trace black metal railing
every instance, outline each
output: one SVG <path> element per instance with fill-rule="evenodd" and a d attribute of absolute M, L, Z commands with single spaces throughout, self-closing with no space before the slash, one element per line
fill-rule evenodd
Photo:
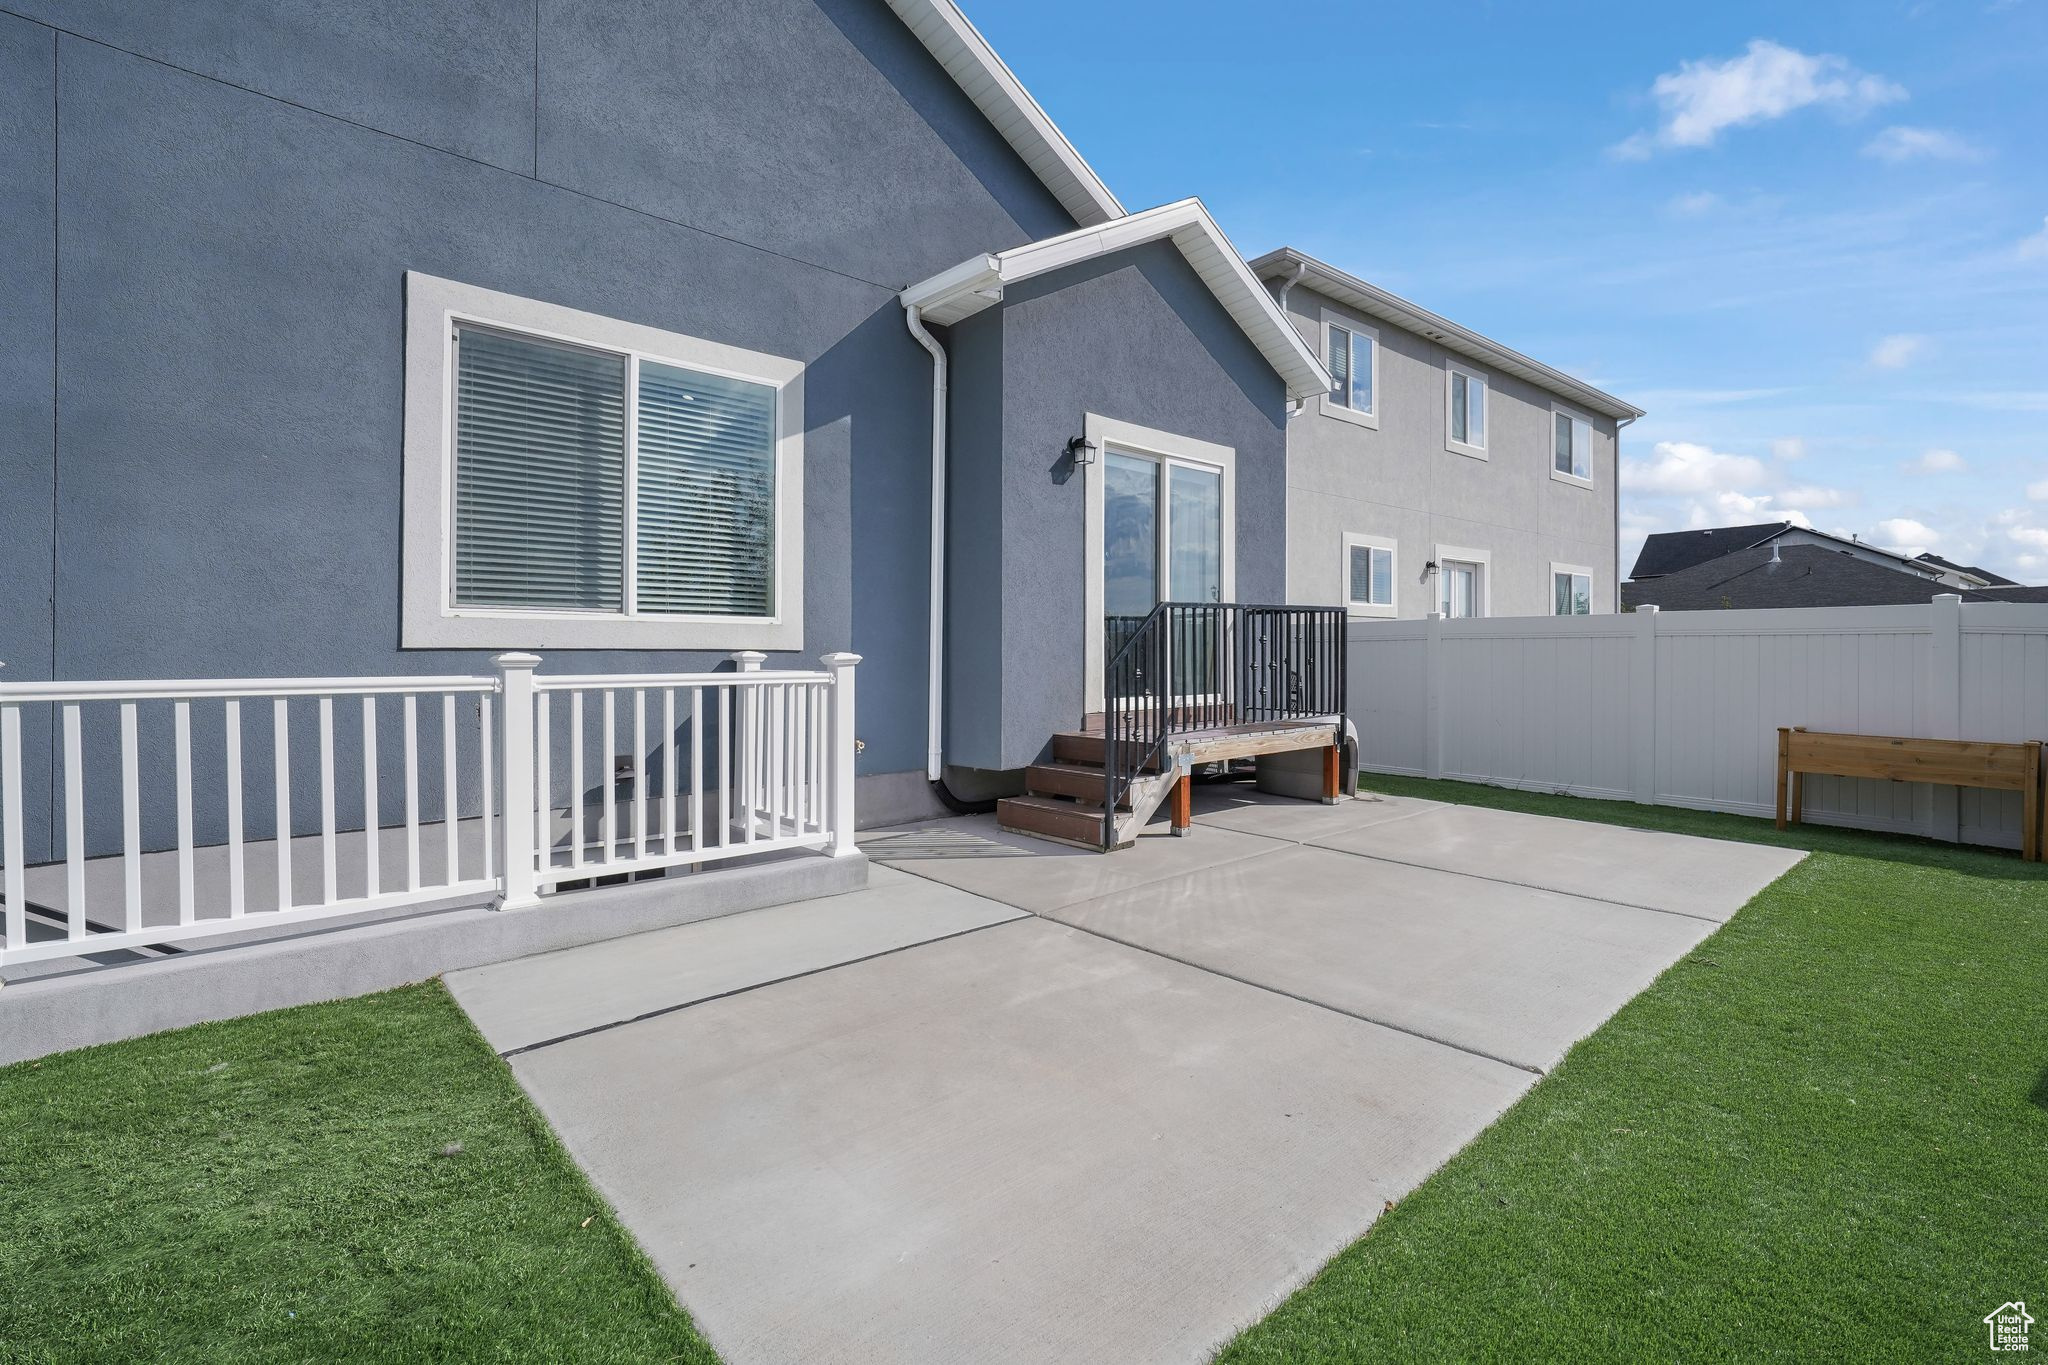
<path fill-rule="evenodd" d="M 1115 811 L 1141 776 L 1162 764 L 1169 740 L 1174 734 L 1300 719 L 1337 718 L 1341 729 L 1346 687 L 1345 610 L 1341 608 L 1174 602 L 1160 604 L 1144 617 L 1108 617 L 1105 623 L 1104 723 L 1104 848 L 1115 843 Z"/>

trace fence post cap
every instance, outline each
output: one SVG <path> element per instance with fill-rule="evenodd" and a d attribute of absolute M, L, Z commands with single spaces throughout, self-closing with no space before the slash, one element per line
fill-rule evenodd
<path fill-rule="evenodd" d="M 757 671 L 767 657 L 766 653 L 756 650 L 738 650 L 730 653 L 729 657 L 740 671 Z"/>
<path fill-rule="evenodd" d="M 1657 604 L 1646 603 L 1637 605 L 1633 609 L 1634 614 L 1643 615 L 1655 615 L 1661 610 Z"/>
<path fill-rule="evenodd" d="M 1953 602 L 1959 604 L 1964 600 L 1960 593 L 1944 593 L 1935 595 L 1931 600 L 1937 603 Z"/>
<path fill-rule="evenodd" d="M 851 667 L 860 663 L 863 656 L 852 652 L 840 651 L 825 654 L 821 656 L 820 660 L 822 664 L 829 668 Z"/>
<path fill-rule="evenodd" d="M 536 668 L 542 661 L 539 655 L 523 652 L 513 651 L 492 656 L 491 662 L 502 668 Z"/>

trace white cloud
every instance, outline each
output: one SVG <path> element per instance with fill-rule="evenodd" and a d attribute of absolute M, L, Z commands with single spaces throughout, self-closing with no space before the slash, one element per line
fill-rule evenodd
<path fill-rule="evenodd" d="M 1894 163 L 1923 159 L 1974 162 L 1985 160 L 1989 155 L 1987 150 L 1955 134 L 1937 129 L 1893 125 L 1881 131 L 1863 147 L 1863 155 Z"/>
<path fill-rule="evenodd" d="M 1622 461 L 1621 487 L 1648 494 L 1678 494 L 1703 493 L 1760 487 L 1767 479 L 1764 465 L 1753 457 L 1720 453 L 1700 444 L 1685 442 L 1658 442 L 1649 461 Z"/>
<path fill-rule="evenodd" d="M 1901 369 L 1924 352 L 1926 342 L 1924 337 L 1911 334 L 1894 334 L 1883 338 L 1876 344 L 1869 356 L 1869 364 L 1879 369 Z"/>
<path fill-rule="evenodd" d="M 1934 475 L 1964 472 L 1967 468 L 1966 462 L 1958 452 L 1944 448 L 1931 448 L 1915 459 L 1901 464 L 1901 472 L 1913 475 Z"/>
<path fill-rule="evenodd" d="M 1668 212 L 1677 217 L 1697 217 L 1712 211 L 1721 204 L 1720 196 L 1710 191 L 1698 191 L 1674 196 L 1667 204 Z"/>
<path fill-rule="evenodd" d="M 2037 501 L 2048 501 L 2048 478 L 2031 483 L 2027 486 L 2026 493 L 2029 499 Z"/>
<path fill-rule="evenodd" d="M 1860 500 L 1859 496 L 1851 490 L 1815 485 L 1787 487 L 1775 495 L 1778 501 L 1791 508 L 1838 508 L 1856 505 Z"/>
<path fill-rule="evenodd" d="M 1782 461 L 1794 461 L 1804 458 L 1806 451 L 1805 440 L 1795 437 L 1772 440 L 1771 446 L 1774 457 Z"/>
<path fill-rule="evenodd" d="M 2048 260 L 2048 216 L 2044 216 L 2042 229 L 2021 240 L 2017 247 L 2017 254 L 2021 260 Z"/>
<path fill-rule="evenodd" d="M 1659 148 L 1711 146 L 1725 129 L 1773 120 L 1808 106 L 1828 106 L 1851 114 L 1907 97 L 1905 89 L 1893 82 L 1858 70 L 1840 56 L 1806 54 L 1765 39 L 1754 39 L 1741 56 L 1719 61 L 1708 59 L 1682 62 L 1678 70 L 1659 75 L 1650 91 L 1663 112 L 1656 130 L 1639 132 L 1611 150 L 1622 159 L 1643 159 Z"/>
<path fill-rule="evenodd" d="M 1876 523 L 1873 540 L 1882 547 L 1904 555 L 1916 555 L 1931 551 L 1939 537 L 1936 531 L 1920 522 L 1909 518 L 1891 518 Z"/>

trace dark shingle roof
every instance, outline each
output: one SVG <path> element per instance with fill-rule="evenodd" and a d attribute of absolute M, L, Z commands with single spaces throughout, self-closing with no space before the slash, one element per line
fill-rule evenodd
<path fill-rule="evenodd" d="M 1820 545 L 1780 545 L 1778 562 L 1773 564 L 1770 545 L 1750 547 L 1646 581 L 1632 581 L 1621 585 L 1625 607 L 1655 604 L 1666 611 L 1912 604 L 1957 589 Z M 2006 587 L 1963 592 L 1965 600 L 2048 601 L 2048 588 Z"/>
<path fill-rule="evenodd" d="M 1738 550 L 1750 548 L 1789 528 L 1791 523 L 1781 521 L 1761 524 L 1651 534 L 1646 538 L 1631 574 L 1631 579 L 1640 580 L 1669 575 Z"/>
<path fill-rule="evenodd" d="M 1941 568 L 1972 575 L 1995 587 L 2007 587 L 2020 586 L 2015 581 L 1980 567 L 1964 565 L 1946 559 L 1932 553 L 1922 553 L 1914 558 Z"/>

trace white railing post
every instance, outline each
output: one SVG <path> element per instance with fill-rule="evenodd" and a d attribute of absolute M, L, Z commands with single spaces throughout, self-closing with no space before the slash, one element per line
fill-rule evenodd
<path fill-rule="evenodd" d="M 1963 610 L 1963 596 L 1951 593 L 1934 596 L 1929 604 L 1930 626 L 1928 661 L 1928 710 L 1930 739 L 1961 739 L 1962 671 L 1961 629 Z M 1930 837 L 1950 842 L 1960 841 L 1958 788 L 1951 786 L 1935 786 L 1930 789 Z"/>
<path fill-rule="evenodd" d="M 1428 616 L 1425 631 L 1425 681 L 1424 764 L 1426 777 L 1439 780 L 1443 775 L 1444 674 L 1442 656 L 1442 636 L 1444 618 L 1441 612 L 1430 612 Z"/>
<path fill-rule="evenodd" d="M 821 662 L 832 674 L 831 776 L 829 853 L 835 857 L 851 856 L 857 852 L 855 837 L 855 667 L 862 660 L 860 655 L 848 652 L 835 652 L 821 656 Z"/>
<path fill-rule="evenodd" d="M 26 945 L 24 839 L 20 717 L 18 707 L 6 703 L 4 689 L 0 687 L 0 863 L 4 863 L 0 891 L 5 895 L 4 947 L 12 953 Z"/>
<path fill-rule="evenodd" d="M 1656 800 L 1656 718 L 1657 700 L 1656 635 L 1659 607 L 1645 604 L 1635 608 L 1631 668 L 1629 677 L 1631 797 L 1636 804 L 1654 804 Z"/>
<path fill-rule="evenodd" d="M 514 652 L 495 656 L 492 661 L 499 671 L 502 696 L 501 719 L 502 747 L 500 812 L 502 858 L 499 871 L 500 892 L 498 909 L 515 909 L 537 904 L 538 825 L 550 815 L 535 788 L 534 715 L 534 673 L 541 660 L 533 654 Z"/>
<path fill-rule="evenodd" d="M 731 801 L 744 815 L 743 837 L 750 840 L 756 837 L 761 794 L 757 784 L 761 776 L 758 723 L 760 690 L 751 688 L 733 688 L 737 705 L 738 758 L 733 775 L 733 788 L 724 799 Z M 729 654 L 737 673 L 759 673 L 767 655 L 758 650 L 739 650 Z M 728 810 L 725 817 L 729 827 L 732 813 Z"/>

